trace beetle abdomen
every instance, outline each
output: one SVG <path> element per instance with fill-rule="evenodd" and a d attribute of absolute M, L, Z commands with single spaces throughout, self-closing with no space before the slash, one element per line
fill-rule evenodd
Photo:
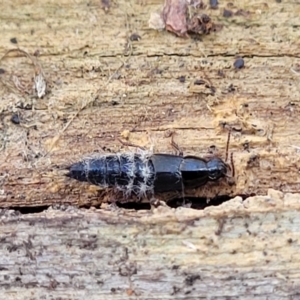
<path fill-rule="evenodd" d="M 86 181 L 96 185 L 99 185 L 105 187 L 113 187 L 117 190 L 122 191 L 127 196 L 133 193 L 139 196 L 139 197 L 144 196 L 149 192 L 153 192 L 154 182 L 154 170 L 153 165 L 149 159 L 150 158 L 137 154 L 122 154 L 120 155 L 105 155 L 94 158 L 89 158 L 70 166 L 67 176 L 81 181 Z"/>

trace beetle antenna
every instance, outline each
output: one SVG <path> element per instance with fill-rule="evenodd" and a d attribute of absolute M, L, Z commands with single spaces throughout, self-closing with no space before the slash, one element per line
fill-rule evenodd
<path fill-rule="evenodd" d="M 228 136 L 227 140 L 226 149 L 225 161 L 227 162 L 228 158 L 229 148 L 231 133 L 231 127 L 228 132 Z"/>
<path fill-rule="evenodd" d="M 232 129 L 230 126 L 228 133 L 227 143 L 226 148 L 226 153 L 225 162 L 229 165 L 227 162 L 228 160 L 229 152 L 229 148 L 231 133 Z M 233 178 L 234 178 L 235 174 L 235 170 L 233 158 L 233 152 L 231 152 L 230 157 L 230 162 L 231 176 L 227 176 Z"/>
<path fill-rule="evenodd" d="M 232 169 L 231 172 L 232 170 L 231 174 L 232 172 L 231 176 L 234 177 L 235 175 L 235 170 L 233 158 L 233 153 L 232 152 L 230 156 L 231 164 L 231 168 Z"/>

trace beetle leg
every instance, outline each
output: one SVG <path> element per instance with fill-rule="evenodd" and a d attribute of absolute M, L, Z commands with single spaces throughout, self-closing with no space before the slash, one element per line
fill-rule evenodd
<path fill-rule="evenodd" d="M 167 207 L 167 206 L 166 202 L 158 199 L 154 197 L 152 197 L 149 202 L 150 202 L 151 208 L 156 208 L 160 206 L 162 206 Z"/>
<path fill-rule="evenodd" d="M 171 138 L 171 145 L 175 151 L 176 155 L 181 156 L 183 156 L 183 152 L 182 150 L 174 140 L 174 133 L 172 133 Z"/>
<path fill-rule="evenodd" d="M 135 144 L 131 144 L 133 143 L 123 141 L 119 138 L 116 139 L 121 143 L 121 144 L 125 146 L 138 148 L 144 151 L 147 150 L 143 147 Z"/>
<path fill-rule="evenodd" d="M 230 176 L 229 174 L 227 174 L 225 175 L 227 179 L 227 183 L 231 186 L 235 184 L 235 180 L 234 178 L 235 174 L 235 170 L 233 158 L 233 153 L 231 153 L 230 157 L 230 161 L 231 161 L 230 165 L 228 164 L 226 164 L 230 170 L 231 172 Z"/>

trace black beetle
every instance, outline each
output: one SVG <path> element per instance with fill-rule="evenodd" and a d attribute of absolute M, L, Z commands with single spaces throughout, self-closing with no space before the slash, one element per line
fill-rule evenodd
<path fill-rule="evenodd" d="M 229 166 L 221 159 L 217 157 L 211 157 L 207 159 L 194 156 L 186 156 L 156 153 L 151 155 L 134 153 L 117 154 L 101 155 L 94 158 L 88 158 L 73 164 L 68 168 L 69 172 L 65 176 L 81 181 L 85 181 L 95 185 L 99 185 L 105 187 L 113 187 L 118 191 L 122 191 L 127 198 L 134 193 L 139 197 L 143 197 L 149 194 L 153 195 L 159 193 L 174 191 L 184 191 L 184 189 L 201 187 L 210 181 L 216 181 L 227 176 Z"/>

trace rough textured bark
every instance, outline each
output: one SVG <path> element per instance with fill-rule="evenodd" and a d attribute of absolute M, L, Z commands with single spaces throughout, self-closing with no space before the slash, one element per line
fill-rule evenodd
<path fill-rule="evenodd" d="M 70 208 L 64 211 L 50 209 L 40 214 L 19 215 L 12 211 L 1 211 L 2 221 L 0 239 L 1 293 L 8 299 L 81 299 L 86 295 L 91 299 L 125 299 L 129 297 L 136 299 L 196 299 L 210 297 L 216 299 L 292 299 L 299 297 L 299 270 L 300 264 L 299 247 L 300 233 L 298 229 L 299 225 L 300 194 L 282 194 L 271 189 L 268 196 L 252 197 L 244 201 L 238 197 L 217 207 L 211 207 L 202 211 L 183 208 L 173 209 L 161 207 L 152 211 L 126 211 L 121 209 L 81 210 Z"/>
<path fill-rule="evenodd" d="M 298 232 L 299 194 L 299 178 L 299 73 L 299 20 L 300 6 L 293 2 L 234 1 L 234 6 L 222 1 L 217 10 L 204 10 L 222 30 L 202 37 L 180 38 L 166 31 L 159 32 L 148 28 L 149 14 L 163 6 L 162 1 L 114 1 L 109 4 L 98 1 L 18 1 L 0 4 L 0 18 L 1 36 L 0 51 L 3 55 L 10 49 L 19 47 L 38 60 L 47 81 L 47 93 L 41 100 L 32 92 L 33 78 L 39 70 L 23 52 L 12 51 L 0 61 L 0 111 L 1 115 L 0 148 L 0 207 L 32 207 L 65 204 L 80 206 L 99 205 L 110 197 L 105 190 L 65 178 L 63 167 L 93 152 L 114 152 L 130 150 L 116 142 L 118 137 L 159 152 L 171 153 L 170 132 L 174 131 L 176 141 L 186 154 L 206 155 L 208 147 L 215 144 L 224 158 L 227 134 L 224 124 L 233 128 L 230 149 L 234 153 L 235 185 L 231 186 L 224 181 L 193 191 L 194 196 L 210 198 L 219 195 L 258 195 L 243 202 L 238 197 L 220 206 L 200 211 L 184 208 L 173 210 L 166 208 L 147 212 L 105 211 L 48 211 L 38 214 L 18 215 L 3 211 L 0 258 L 2 294 L 11 299 L 23 299 L 25 294 L 30 299 L 50 298 L 49 294 L 66 299 L 79 299 L 88 293 L 96 299 L 122 299 L 130 295 L 141 299 L 214 297 L 273 298 L 296 296 L 299 291 Z M 239 70 L 232 67 L 237 56 L 244 57 L 245 67 Z M 233 18 L 223 17 L 224 8 L 234 11 Z M 272 192 L 266 197 L 269 188 L 280 190 L 283 194 Z M 140 40 L 129 39 L 132 34 L 139 34 Z"/>

